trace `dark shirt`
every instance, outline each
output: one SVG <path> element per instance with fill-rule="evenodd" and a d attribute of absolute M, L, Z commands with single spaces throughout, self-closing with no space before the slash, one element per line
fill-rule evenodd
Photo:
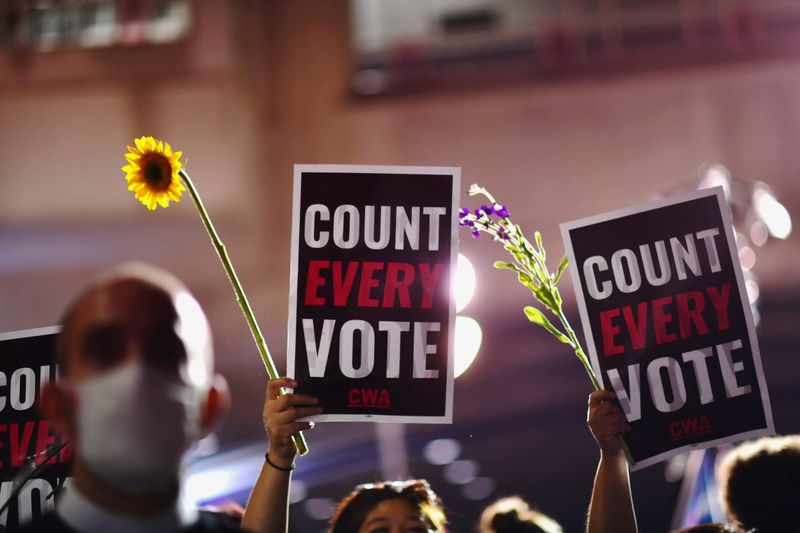
<path fill-rule="evenodd" d="M 174 533 L 235 533 L 243 531 L 236 524 L 238 519 L 223 514 L 201 511 L 197 522 L 192 526 L 178 530 Z M 51 512 L 28 524 L 17 530 L 20 533 L 80 533 L 63 522 L 56 514 Z M 112 532 L 98 532 L 96 533 L 114 533 Z"/>

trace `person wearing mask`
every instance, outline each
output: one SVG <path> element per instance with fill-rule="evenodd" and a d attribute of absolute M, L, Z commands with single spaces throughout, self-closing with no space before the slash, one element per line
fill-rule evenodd
<path fill-rule="evenodd" d="M 210 513 L 201 513 L 183 499 L 181 460 L 191 445 L 209 432 L 229 406 L 225 381 L 214 373 L 210 328 L 198 303 L 175 277 L 157 268 L 139 263 L 123 265 L 90 286 L 69 305 L 63 319 L 58 345 L 59 380 L 47 383 L 41 391 L 39 407 L 54 429 L 70 440 L 74 451 L 71 482 L 60 497 L 53 512 L 47 513 L 21 528 L 21 532 L 76 533 L 178 533 L 208 533 L 240 530 Z M 265 501 L 276 500 L 271 509 L 284 509 L 288 496 L 288 479 L 276 475 Z M 272 517 L 274 530 L 286 530 L 285 512 Z"/>

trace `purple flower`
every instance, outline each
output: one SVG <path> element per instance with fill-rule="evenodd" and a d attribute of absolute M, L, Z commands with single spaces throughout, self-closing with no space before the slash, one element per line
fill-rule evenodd
<path fill-rule="evenodd" d="M 462 219 L 459 223 L 460 225 L 465 226 L 469 226 L 474 227 L 474 223 L 472 220 L 466 219 Z"/>
<path fill-rule="evenodd" d="M 473 229 L 471 233 L 474 238 L 478 238 L 480 237 L 480 233 L 478 229 L 476 228 L 474 229 Z"/>
<path fill-rule="evenodd" d="M 509 235 L 505 228 L 501 227 L 498 230 L 498 236 L 502 238 L 504 240 L 509 240 Z"/>
<path fill-rule="evenodd" d="M 485 213 L 486 216 L 489 216 L 493 214 L 493 210 L 486 205 L 482 205 L 476 212 L 477 213 L 479 217 L 481 212 Z"/>
<path fill-rule="evenodd" d="M 509 213 L 506 206 L 501 204 L 495 203 L 492 210 L 497 216 L 504 217 L 508 217 Z"/>
<path fill-rule="evenodd" d="M 470 211 L 468 208 L 461 208 L 460 210 L 459 208 L 459 213 L 458 215 L 460 220 L 464 218 L 469 215 Z"/>

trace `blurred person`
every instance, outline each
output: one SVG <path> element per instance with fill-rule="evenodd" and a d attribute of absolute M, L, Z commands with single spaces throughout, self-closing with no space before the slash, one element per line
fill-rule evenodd
<path fill-rule="evenodd" d="M 404 481 L 388 481 L 359 485 L 338 504 L 330 523 L 329 533 L 445 533 L 446 519 L 444 509 L 440 499 L 433 491 L 426 480 L 417 479 Z"/>
<path fill-rule="evenodd" d="M 518 496 L 512 496 L 498 500 L 486 508 L 482 513 L 479 524 L 479 533 L 562 533 L 562 527 L 555 521 L 537 510 L 531 509 L 528 503 Z"/>
<path fill-rule="evenodd" d="M 198 303 L 175 277 L 157 268 L 139 263 L 124 265 L 90 286 L 69 305 L 63 319 L 57 354 L 60 378 L 43 386 L 40 397 L 40 410 L 57 432 L 71 440 L 74 451 L 71 483 L 60 497 L 53 512 L 44 515 L 22 528 L 23 532 L 211 533 L 240 530 L 210 513 L 201 513 L 183 499 L 181 459 L 191 445 L 210 431 L 229 406 L 225 380 L 214 374 L 210 328 Z M 267 496 L 283 503 L 288 499 L 288 481 L 280 477 L 270 487 L 275 491 Z M 280 525 L 285 529 L 285 515 L 273 517 Z"/>
<path fill-rule="evenodd" d="M 735 448 L 723 459 L 718 472 L 720 490 L 724 508 L 729 519 L 743 531 L 756 531 L 760 533 L 800 533 L 800 434 L 791 436 L 765 437 L 741 445 Z"/>

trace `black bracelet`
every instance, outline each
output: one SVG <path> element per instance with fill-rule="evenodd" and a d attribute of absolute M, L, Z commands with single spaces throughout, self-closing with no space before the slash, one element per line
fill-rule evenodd
<path fill-rule="evenodd" d="M 275 464 L 270 460 L 268 453 L 266 453 L 265 456 L 265 460 L 268 465 L 275 469 L 284 472 L 288 472 L 286 473 L 293 471 L 295 467 L 293 465 L 289 467 L 282 467 Z"/>

